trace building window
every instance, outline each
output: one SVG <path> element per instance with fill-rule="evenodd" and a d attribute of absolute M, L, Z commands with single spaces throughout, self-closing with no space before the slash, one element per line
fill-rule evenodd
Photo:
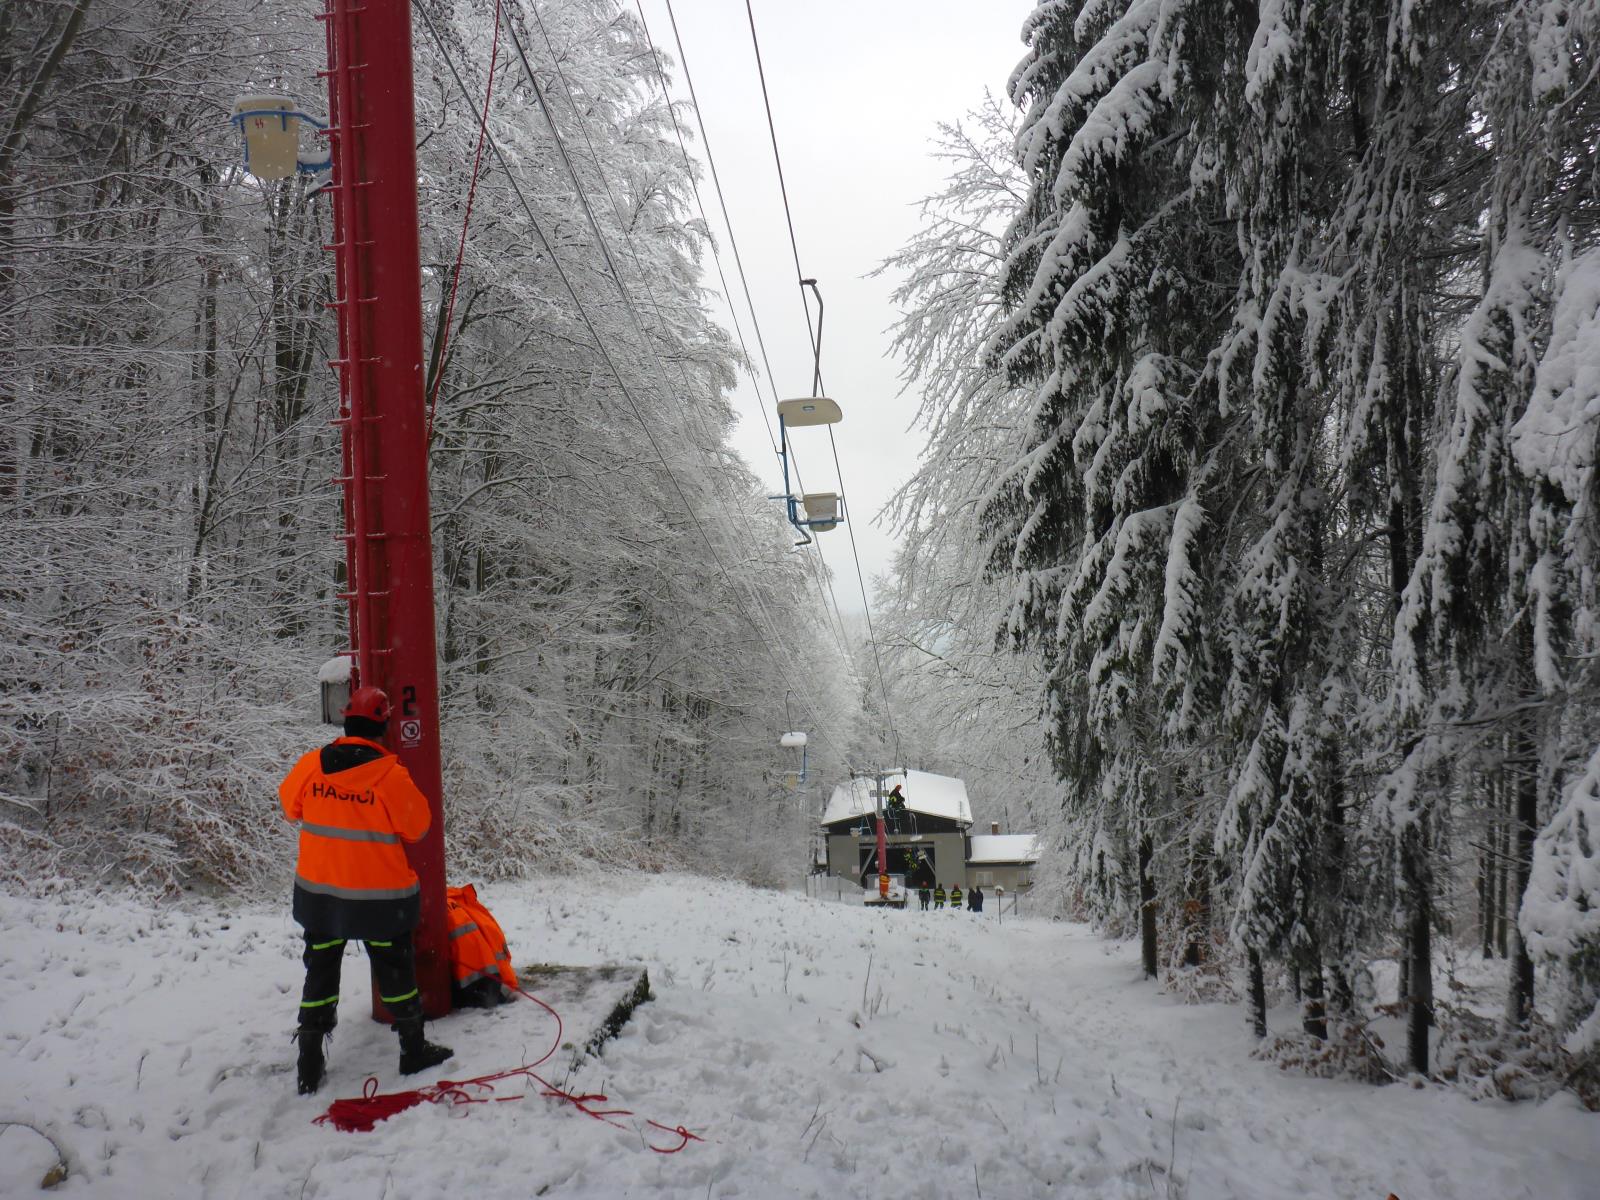
<path fill-rule="evenodd" d="M 977 871 L 975 874 L 976 885 L 982 887 L 991 887 L 993 884 L 994 873 L 991 871 Z"/>

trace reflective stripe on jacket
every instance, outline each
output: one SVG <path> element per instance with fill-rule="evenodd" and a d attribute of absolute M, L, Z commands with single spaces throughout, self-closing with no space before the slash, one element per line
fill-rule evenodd
<path fill-rule="evenodd" d="M 406 857 L 402 842 L 417 842 L 427 831 L 431 817 L 428 803 L 396 756 L 374 741 L 342 737 L 330 745 L 302 756 L 280 785 L 279 792 L 285 819 L 301 823 L 295 883 L 298 892 L 350 902 L 403 900 L 419 894 L 419 882 Z"/>
<path fill-rule="evenodd" d="M 456 986 L 464 987 L 480 979 L 496 976 L 509 987 L 517 987 L 517 979 L 512 967 L 507 942 L 499 924 L 477 897 L 473 885 L 446 889 L 447 906 L 450 924 L 449 940 L 453 975 Z"/>

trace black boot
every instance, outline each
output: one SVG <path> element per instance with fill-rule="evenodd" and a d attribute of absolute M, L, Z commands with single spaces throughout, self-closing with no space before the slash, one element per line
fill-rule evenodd
<path fill-rule="evenodd" d="M 411 1075 L 441 1064 L 453 1056 L 453 1050 L 428 1042 L 424 1036 L 422 1019 L 416 1018 L 396 1022 L 395 1027 L 399 1036 L 401 1050 L 399 1070 L 402 1075 Z"/>
<path fill-rule="evenodd" d="M 299 1048 L 297 1067 L 297 1092 L 302 1095 L 314 1094 L 318 1089 L 325 1075 L 325 1061 L 324 1046 L 326 1041 L 331 1040 L 331 1032 L 316 1029 L 302 1028 L 297 1033 Z"/>

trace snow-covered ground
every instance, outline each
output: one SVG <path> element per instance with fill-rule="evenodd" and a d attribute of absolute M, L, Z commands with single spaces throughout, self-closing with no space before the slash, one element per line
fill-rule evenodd
<path fill-rule="evenodd" d="M 25 1120 L 53 1136 L 72 1170 L 55 1194 L 127 1197 L 627 1197 L 1067 1197 L 1320 1198 L 1557 1200 L 1600 1197 L 1600 1120 L 1565 1095 L 1543 1104 L 1475 1103 L 1444 1090 L 1365 1086 L 1292 1077 L 1253 1059 L 1239 1008 L 1181 1005 L 1140 978 L 1135 947 L 1108 945 L 1082 927 L 953 912 L 885 911 L 679 876 L 545 881 L 481 888 L 523 961 L 639 961 L 648 967 L 656 998 L 570 1083 L 668 1125 L 682 1124 L 706 1138 L 677 1155 L 652 1154 L 643 1135 L 671 1145 L 661 1132 L 612 1129 L 552 1100 L 408 1110 L 362 1135 L 311 1124 L 333 1097 L 357 1095 L 368 1073 L 399 1089 L 393 1034 L 365 1018 L 366 965 L 356 950 L 346 960 L 344 1017 L 334 1041 L 330 1082 L 316 1098 L 294 1095 L 292 1029 L 300 979 L 298 931 L 282 906 L 188 902 L 151 911 L 114 899 L 0 899 L 0 1121 Z M 544 1053 L 552 1024 L 534 1005 L 521 1001 L 492 1012 L 466 1012 L 432 1028 L 458 1058 L 419 1081 L 484 1074 Z M 55 1155 L 31 1130 L 0 1129 L 0 1192 L 31 1195 Z"/>

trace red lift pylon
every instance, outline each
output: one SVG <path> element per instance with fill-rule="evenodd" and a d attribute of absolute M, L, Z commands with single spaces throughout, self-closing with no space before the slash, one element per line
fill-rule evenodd
<path fill-rule="evenodd" d="M 425 839 L 406 849 L 421 882 L 421 923 L 416 935 L 417 975 L 425 1012 L 435 1018 L 451 1011 L 444 862 L 443 819 L 426 424 L 424 404 L 410 0 L 326 0 L 327 71 L 332 164 L 333 251 L 336 258 L 339 357 L 334 363 L 339 379 L 346 553 L 351 649 L 360 683 L 383 687 L 395 708 L 387 739 L 431 804 L 432 820 Z M 374 992 L 374 1016 L 387 1018 Z"/>

